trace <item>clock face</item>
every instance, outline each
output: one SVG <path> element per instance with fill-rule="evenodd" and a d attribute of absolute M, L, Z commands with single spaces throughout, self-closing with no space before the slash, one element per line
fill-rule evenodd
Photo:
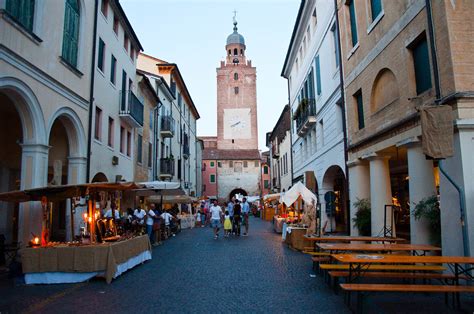
<path fill-rule="evenodd" d="M 224 139 L 247 139 L 251 137 L 250 112 L 250 108 L 242 108 L 238 109 L 224 109 Z"/>

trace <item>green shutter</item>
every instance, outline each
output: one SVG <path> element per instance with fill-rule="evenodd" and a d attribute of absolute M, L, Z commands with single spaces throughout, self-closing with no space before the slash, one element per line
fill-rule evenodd
<path fill-rule="evenodd" d="M 34 13 L 35 4 L 35 0 L 7 0 L 6 5 L 6 10 L 15 20 L 29 31 L 31 32 L 33 31 Z"/>
<path fill-rule="evenodd" d="M 371 5 L 372 21 L 376 19 L 381 12 L 382 8 L 382 5 L 381 0 L 371 0 Z"/>
<path fill-rule="evenodd" d="M 114 85 L 116 81 L 116 59 L 112 54 L 111 61 L 111 65 L 110 80 Z"/>
<path fill-rule="evenodd" d="M 432 87 L 431 77 L 429 56 L 427 42 L 426 37 L 414 46 L 413 51 L 413 56 L 415 72 L 416 88 L 417 95 L 418 95 Z"/>
<path fill-rule="evenodd" d="M 63 41 L 62 56 L 71 66 L 77 67 L 78 46 L 79 28 L 79 19 L 80 15 L 77 0 L 67 0 L 65 4 L 65 19 L 64 24 Z"/>
<path fill-rule="evenodd" d="M 360 92 L 358 92 L 355 96 L 357 104 L 358 123 L 358 125 L 359 129 L 363 129 L 365 127 L 364 116 L 363 106 L 362 93 Z"/>
<path fill-rule="evenodd" d="M 321 95 L 321 80 L 320 65 L 320 61 L 319 54 L 316 58 L 316 75 L 317 91 L 317 95 Z"/>
<path fill-rule="evenodd" d="M 351 33 L 352 45 L 354 46 L 356 45 L 358 41 L 357 26 L 357 21 L 355 12 L 355 8 L 354 1 L 352 0 L 349 4 L 350 21 L 351 27 Z"/>
<path fill-rule="evenodd" d="M 99 38 L 99 42 L 98 57 L 98 68 L 102 71 L 104 71 L 104 50 L 105 44 L 101 38 Z"/>

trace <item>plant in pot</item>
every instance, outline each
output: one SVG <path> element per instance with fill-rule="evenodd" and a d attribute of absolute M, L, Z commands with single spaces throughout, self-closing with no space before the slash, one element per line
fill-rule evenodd
<path fill-rule="evenodd" d="M 412 212 L 415 220 L 423 220 L 429 225 L 430 240 L 433 245 L 440 246 L 441 244 L 441 231 L 440 210 L 439 203 L 438 199 L 436 195 L 432 195 L 423 199 L 414 205 L 416 206 Z"/>
<path fill-rule="evenodd" d="M 358 199 L 353 205 L 357 209 L 354 219 L 353 217 L 354 226 L 358 229 L 360 236 L 370 236 L 371 232 L 371 205 L 369 199 Z"/>

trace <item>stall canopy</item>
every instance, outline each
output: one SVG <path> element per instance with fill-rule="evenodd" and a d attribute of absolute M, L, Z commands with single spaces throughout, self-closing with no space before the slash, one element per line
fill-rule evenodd
<path fill-rule="evenodd" d="M 275 193 L 273 194 L 268 194 L 264 196 L 264 201 L 281 200 L 282 194 L 280 193 Z"/>
<path fill-rule="evenodd" d="M 181 188 L 179 182 L 152 181 L 148 182 L 144 182 L 138 183 L 139 187 L 133 191 L 136 196 L 144 196 L 165 195 L 169 195 L 176 196 L 185 195 L 185 192 Z"/>
<path fill-rule="evenodd" d="M 198 199 L 197 198 L 185 195 L 165 195 L 163 196 L 159 195 L 155 195 L 147 198 L 146 200 L 148 203 L 152 203 L 173 204 L 189 204 L 197 201 Z"/>
<path fill-rule="evenodd" d="M 316 204 L 317 203 L 317 199 L 316 195 L 307 188 L 300 182 L 298 182 L 289 190 L 281 197 L 282 201 L 284 202 L 286 206 L 290 206 L 300 197 L 307 203 L 311 203 L 313 200 Z"/>

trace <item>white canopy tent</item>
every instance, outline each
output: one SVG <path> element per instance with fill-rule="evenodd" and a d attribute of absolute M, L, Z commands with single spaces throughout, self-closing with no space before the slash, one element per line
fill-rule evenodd
<path fill-rule="evenodd" d="M 160 190 L 179 189 L 180 187 L 180 183 L 178 182 L 158 181 L 152 181 L 148 182 L 142 182 L 137 185 L 142 186 L 147 189 Z"/>
<path fill-rule="evenodd" d="M 286 206 L 290 206 L 300 197 L 307 203 L 311 203 L 313 200 L 316 204 L 317 202 L 317 196 L 307 188 L 300 182 L 297 183 L 291 187 L 291 189 L 286 192 L 281 196 L 281 200 Z"/>
<path fill-rule="evenodd" d="M 277 200 L 281 201 L 281 199 L 284 194 L 285 193 L 276 193 L 272 194 L 268 194 L 263 197 L 264 201 L 268 201 Z"/>

